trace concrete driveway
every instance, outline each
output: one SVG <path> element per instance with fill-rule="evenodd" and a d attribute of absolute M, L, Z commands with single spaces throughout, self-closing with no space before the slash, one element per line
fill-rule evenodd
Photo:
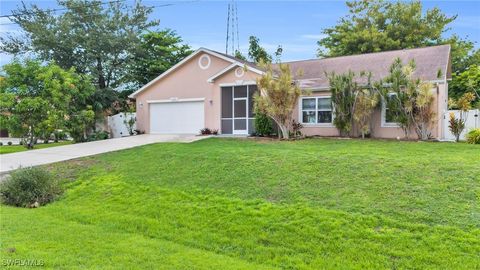
<path fill-rule="evenodd" d="M 48 148 L 0 155 L 0 176 L 15 169 L 22 167 L 34 166 L 47 164 L 88 156 L 109 152 L 136 147 L 143 145 L 162 142 L 180 142 L 187 143 L 207 138 L 207 136 L 183 135 L 161 135 L 146 134 L 134 136 L 97 141 Z"/>

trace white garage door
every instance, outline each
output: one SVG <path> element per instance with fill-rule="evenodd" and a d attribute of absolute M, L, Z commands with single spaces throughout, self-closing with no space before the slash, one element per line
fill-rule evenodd
<path fill-rule="evenodd" d="M 200 129 L 204 128 L 204 101 L 191 101 L 187 102 L 179 102 L 157 103 L 150 103 L 150 133 L 173 134 L 199 134 Z"/>

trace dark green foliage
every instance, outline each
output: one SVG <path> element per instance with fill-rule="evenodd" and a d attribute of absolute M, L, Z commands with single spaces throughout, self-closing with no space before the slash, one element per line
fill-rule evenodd
<path fill-rule="evenodd" d="M 476 128 L 469 131 L 466 136 L 467 142 L 471 144 L 480 144 L 480 128 Z"/>
<path fill-rule="evenodd" d="M 134 84 L 137 87 L 141 87 L 173 66 L 193 52 L 188 45 L 181 43 L 184 41 L 173 30 L 167 29 L 161 31 L 151 32 L 141 35 L 139 42 L 139 47 L 135 53 L 134 57 L 135 61 L 127 68 L 130 70 L 127 81 Z"/>
<path fill-rule="evenodd" d="M 476 95 L 478 100 L 480 100 L 480 59 L 477 64 L 467 67 L 464 71 L 455 73 L 452 76 L 452 80 L 449 84 L 448 90 L 450 98 L 458 99 L 466 93 L 468 92 L 472 92 Z"/>
<path fill-rule="evenodd" d="M 445 44 L 451 44 L 451 60 L 453 76 L 449 89 L 450 96 L 458 99 L 465 91 L 469 91 L 458 75 L 463 72 L 471 65 L 477 65 L 480 61 L 480 49 L 476 49 L 474 43 L 455 34 L 447 38 L 442 35 L 449 29 L 448 26 L 457 16 L 447 17 L 438 7 L 423 12 L 421 1 L 398 1 L 394 2 L 378 0 L 348 1 L 349 14 L 341 19 L 337 25 L 322 31 L 327 36 L 319 41 L 318 56 L 337 56 L 357 54 L 421 47 Z M 480 84 L 478 78 L 475 84 Z M 447 74 L 437 74 L 443 76 Z"/>
<path fill-rule="evenodd" d="M 98 88 L 103 89 L 112 89 L 119 86 L 129 72 L 125 67 L 135 60 L 133 56 L 140 46 L 140 35 L 160 23 L 156 21 L 149 21 L 148 16 L 154 8 L 143 6 L 139 1 L 128 7 L 125 1 L 110 1 L 108 5 L 99 0 L 89 1 L 59 0 L 58 5 L 66 10 L 60 13 L 56 13 L 42 8 L 35 4 L 28 6 L 24 4 L 17 9 L 12 11 L 15 15 L 10 18 L 28 34 L 24 36 L 8 36 L 2 37 L 2 49 L 9 53 L 18 54 L 34 51 L 44 61 L 54 61 L 61 67 L 65 69 L 75 68 L 78 73 L 90 75 Z M 111 104 L 102 104 L 107 108 Z"/>
<path fill-rule="evenodd" d="M 57 181 L 50 173 L 43 169 L 36 167 L 30 168 L 22 168 L 15 171 L 2 182 L 0 182 L 0 197 L 3 203 L 14 206 L 21 207 L 37 207 L 48 203 L 54 200 L 57 196 L 61 194 L 61 190 Z"/>
<path fill-rule="evenodd" d="M 235 52 L 234 57 L 235 57 L 241 60 L 247 61 L 247 59 L 239 50 L 235 50 Z"/>
<path fill-rule="evenodd" d="M 250 36 L 249 39 L 249 48 L 248 55 L 251 60 L 256 63 L 268 63 L 272 62 L 272 56 L 268 54 L 268 52 L 264 48 L 260 46 L 259 42 L 259 38 L 254 36 Z"/>
<path fill-rule="evenodd" d="M 88 126 L 80 126 L 75 124 L 76 118 L 84 111 L 89 110 L 85 100 L 92 95 L 95 90 L 87 77 L 75 73 L 74 69 L 65 70 L 53 63 L 44 64 L 39 61 L 27 60 L 25 61 L 15 61 L 2 67 L 5 74 L 0 83 L 0 94 L 1 121 L 8 128 L 10 133 L 22 138 L 27 148 L 33 148 L 38 137 L 48 139 L 55 130 L 65 128 L 74 134 L 78 128 L 82 134 Z"/>
<path fill-rule="evenodd" d="M 255 118 L 254 123 L 256 135 L 261 136 L 270 136 L 273 132 L 273 123 L 272 119 L 265 114 L 264 114 L 260 112 L 256 112 L 255 114 Z"/>
<path fill-rule="evenodd" d="M 323 32 L 327 36 L 318 42 L 319 48 L 326 48 L 327 52 L 319 49 L 319 55 L 324 56 L 336 56 L 367 53 L 372 52 L 421 47 L 439 43 L 448 24 L 453 21 L 456 17 L 449 17 L 444 14 L 437 7 L 422 13 L 422 4 L 420 1 L 404 2 L 399 1 L 395 2 L 376 0 L 362 0 L 360 1 L 348 1 L 349 14 L 340 20 L 336 26 L 330 28 L 326 28 Z"/>
<path fill-rule="evenodd" d="M 13 142 L 9 141 L 6 143 L 10 146 L 13 144 L 11 143 Z"/>
<path fill-rule="evenodd" d="M 91 141 L 104 140 L 109 138 L 109 133 L 106 131 L 96 131 L 98 132 L 93 132 L 93 133 L 89 135 L 87 141 Z"/>

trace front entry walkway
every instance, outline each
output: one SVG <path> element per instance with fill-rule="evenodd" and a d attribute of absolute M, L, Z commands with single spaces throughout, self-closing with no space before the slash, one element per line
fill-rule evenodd
<path fill-rule="evenodd" d="M 47 164 L 88 156 L 109 152 L 136 147 L 143 145 L 162 142 L 182 142 L 187 143 L 207 138 L 207 136 L 183 135 L 161 135 L 146 134 L 134 136 L 97 141 L 75 144 L 28 151 L 0 155 L 0 176 L 19 167 L 27 167 Z"/>

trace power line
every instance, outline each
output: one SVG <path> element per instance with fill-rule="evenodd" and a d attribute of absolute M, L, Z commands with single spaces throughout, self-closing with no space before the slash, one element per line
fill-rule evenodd
<path fill-rule="evenodd" d="M 40 13 L 41 12 L 40 11 L 25 11 L 17 14 L 1 15 L 0 14 L 0 18 L 5 18 L 16 17 L 22 15 L 28 15 Z M 92 3 L 88 5 L 82 6 L 83 7 L 87 7 L 99 5 L 103 5 L 108 4 L 121 2 L 126 0 L 116 0 L 114 1 L 104 2 L 100 2 Z M 68 10 L 70 9 L 68 8 L 58 8 L 56 9 L 47 9 L 46 12 L 53 12 Z M 42 12 L 44 12 L 46 11 L 41 11 Z"/>
<path fill-rule="evenodd" d="M 201 0 L 193 0 L 191 1 L 185 1 L 173 3 L 163 4 L 159 5 L 147 6 L 145 7 L 149 8 L 164 7 L 177 5 L 182 4 L 198 2 Z M 0 18 L 6 18 L 20 16 L 20 15 L 33 14 L 40 13 L 38 12 L 22 12 L 24 13 L 5 15 L 1 15 Z M 96 5 L 103 5 L 107 4 L 121 2 L 126 0 L 117 0 L 115 1 L 114 1 L 98 3 L 93 4 L 84 6 L 84 7 L 88 7 Z M 58 9 L 53 9 L 45 10 L 48 12 L 53 12 L 67 10 L 71 10 L 68 8 L 62 8 Z M 15 22 L 11 22 L 9 23 L 0 23 L 0 25 L 8 25 L 19 24 Z M 89 16 L 85 16 L 83 17 L 87 17 Z"/>

